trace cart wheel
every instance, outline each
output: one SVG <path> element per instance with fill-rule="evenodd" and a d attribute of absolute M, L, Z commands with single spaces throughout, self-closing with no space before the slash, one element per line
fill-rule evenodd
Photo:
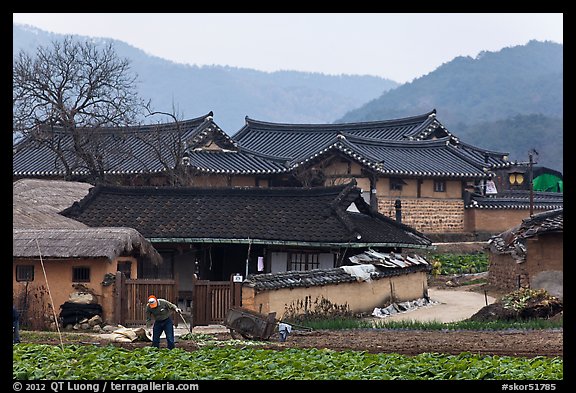
<path fill-rule="evenodd" d="M 255 322 L 251 319 L 247 317 L 241 317 L 233 321 L 232 327 L 230 329 L 232 337 L 236 338 L 239 333 L 243 338 L 248 339 L 255 339 L 255 334 L 256 326 Z"/>

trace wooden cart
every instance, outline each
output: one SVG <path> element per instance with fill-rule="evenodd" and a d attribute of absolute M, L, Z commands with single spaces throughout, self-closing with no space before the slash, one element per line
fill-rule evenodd
<path fill-rule="evenodd" d="M 237 339 L 239 335 L 247 339 L 255 339 L 268 340 L 275 330 L 276 324 L 276 312 L 269 313 L 267 316 L 241 307 L 231 307 L 228 311 L 223 325 L 230 329 L 231 336 Z"/>

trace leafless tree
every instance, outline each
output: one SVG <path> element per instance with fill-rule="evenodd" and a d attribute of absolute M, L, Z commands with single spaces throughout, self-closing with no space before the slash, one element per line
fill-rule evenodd
<path fill-rule="evenodd" d="M 110 143 L 105 133 L 97 132 L 104 127 L 119 127 L 137 124 L 145 104 L 136 91 L 137 75 L 130 73 L 130 60 L 119 58 L 111 43 L 101 46 L 89 41 L 77 41 L 70 36 L 61 41 L 54 41 L 47 47 L 39 46 L 33 56 L 21 50 L 13 62 L 13 131 L 24 135 L 29 141 L 54 152 L 59 165 L 63 166 L 67 179 L 71 178 L 74 171 L 86 171 L 93 181 L 102 181 L 106 170 L 110 169 L 105 155 Z"/>
<path fill-rule="evenodd" d="M 162 168 L 167 181 L 168 185 L 175 186 L 188 185 L 190 176 L 185 159 L 185 155 L 186 151 L 185 126 L 175 113 L 174 111 L 171 113 L 159 111 L 153 111 L 148 104 L 146 107 L 148 117 L 162 116 L 171 119 L 167 122 L 160 122 L 155 126 L 149 126 L 150 131 L 140 133 L 134 137 L 147 147 L 145 155 L 142 159 L 152 158 L 154 162 L 159 163 Z M 170 125 L 169 129 L 166 124 Z"/>
<path fill-rule="evenodd" d="M 162 120 L 155 125 L 146 125 L 146 132 L 140 132 L 134 135 L 139 144 L 145 146 L 140 152 L 139 156 L 134 158 L 140 162 L 141 167 L 152 171 L 153 168 L 147 168 L 148 163 L 154 165 L 155 171 L 160 169 L 166 185 L 173 186 L 204 186 L 209 187 L 226 185 L 230 183 L 229 174 L 207 173 L 194 167 L 189 155 L 192 150 L 203 148 L 202 136 L 196 135 L 195 130 L 199 126 L 198 119 L 181 121 L 181 115 L 177 115 L 174 106 L 171 113 L 149 109 L 147 105 L 148 117 L 152 118 L 160 116 Z M 211 119 L 212 111 L 202 120 L 206 122 Z"/>
<path fill-rule="evenodd" d="M 334 169 L 330 170 L 330 168 L 333 164 L 333 157 L 330 156 L 321 160 L 317 160 L 312 163 L 306 165 L 302 165 L 294 169 L 292 172 L 293 177 L 304 187 L 312 187 L 332 185 L 337 184 L 336 175 L 338 174 Z"/>

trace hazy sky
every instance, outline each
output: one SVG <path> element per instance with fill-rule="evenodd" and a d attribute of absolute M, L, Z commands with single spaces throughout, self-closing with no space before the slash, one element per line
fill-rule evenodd
<path fill-rule="evenodd" d="M 339 74 L 377 75 L 403 83 L 426 74 L 457 56 L 476 56 L 481 50 L 496 51 L 509 46 L 522 45 L 533 39 L 563 43 L 563 13 L 418 13 L 398 14 L 376 13 L 246 13 L 87 13 L 81 14 L 67 13 L 17 14 L 12 15 L 15 23 L 28 24 L 50 32 L 112 38 L 124 41 L 150 54 L 176 62 L 200 65 L 224 65 L 268 71 L 290 70 Z"/>

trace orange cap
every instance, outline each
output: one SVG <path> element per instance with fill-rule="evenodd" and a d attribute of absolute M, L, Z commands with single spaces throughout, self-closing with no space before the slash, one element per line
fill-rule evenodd
<path fill-rule="evenodd" d="M 156 308 L 158 306 L 158 302 L 156 297 L 154 295 L 150 295 L 148 299 L 148 304 L 150 307 L 151 308 Z"/>

